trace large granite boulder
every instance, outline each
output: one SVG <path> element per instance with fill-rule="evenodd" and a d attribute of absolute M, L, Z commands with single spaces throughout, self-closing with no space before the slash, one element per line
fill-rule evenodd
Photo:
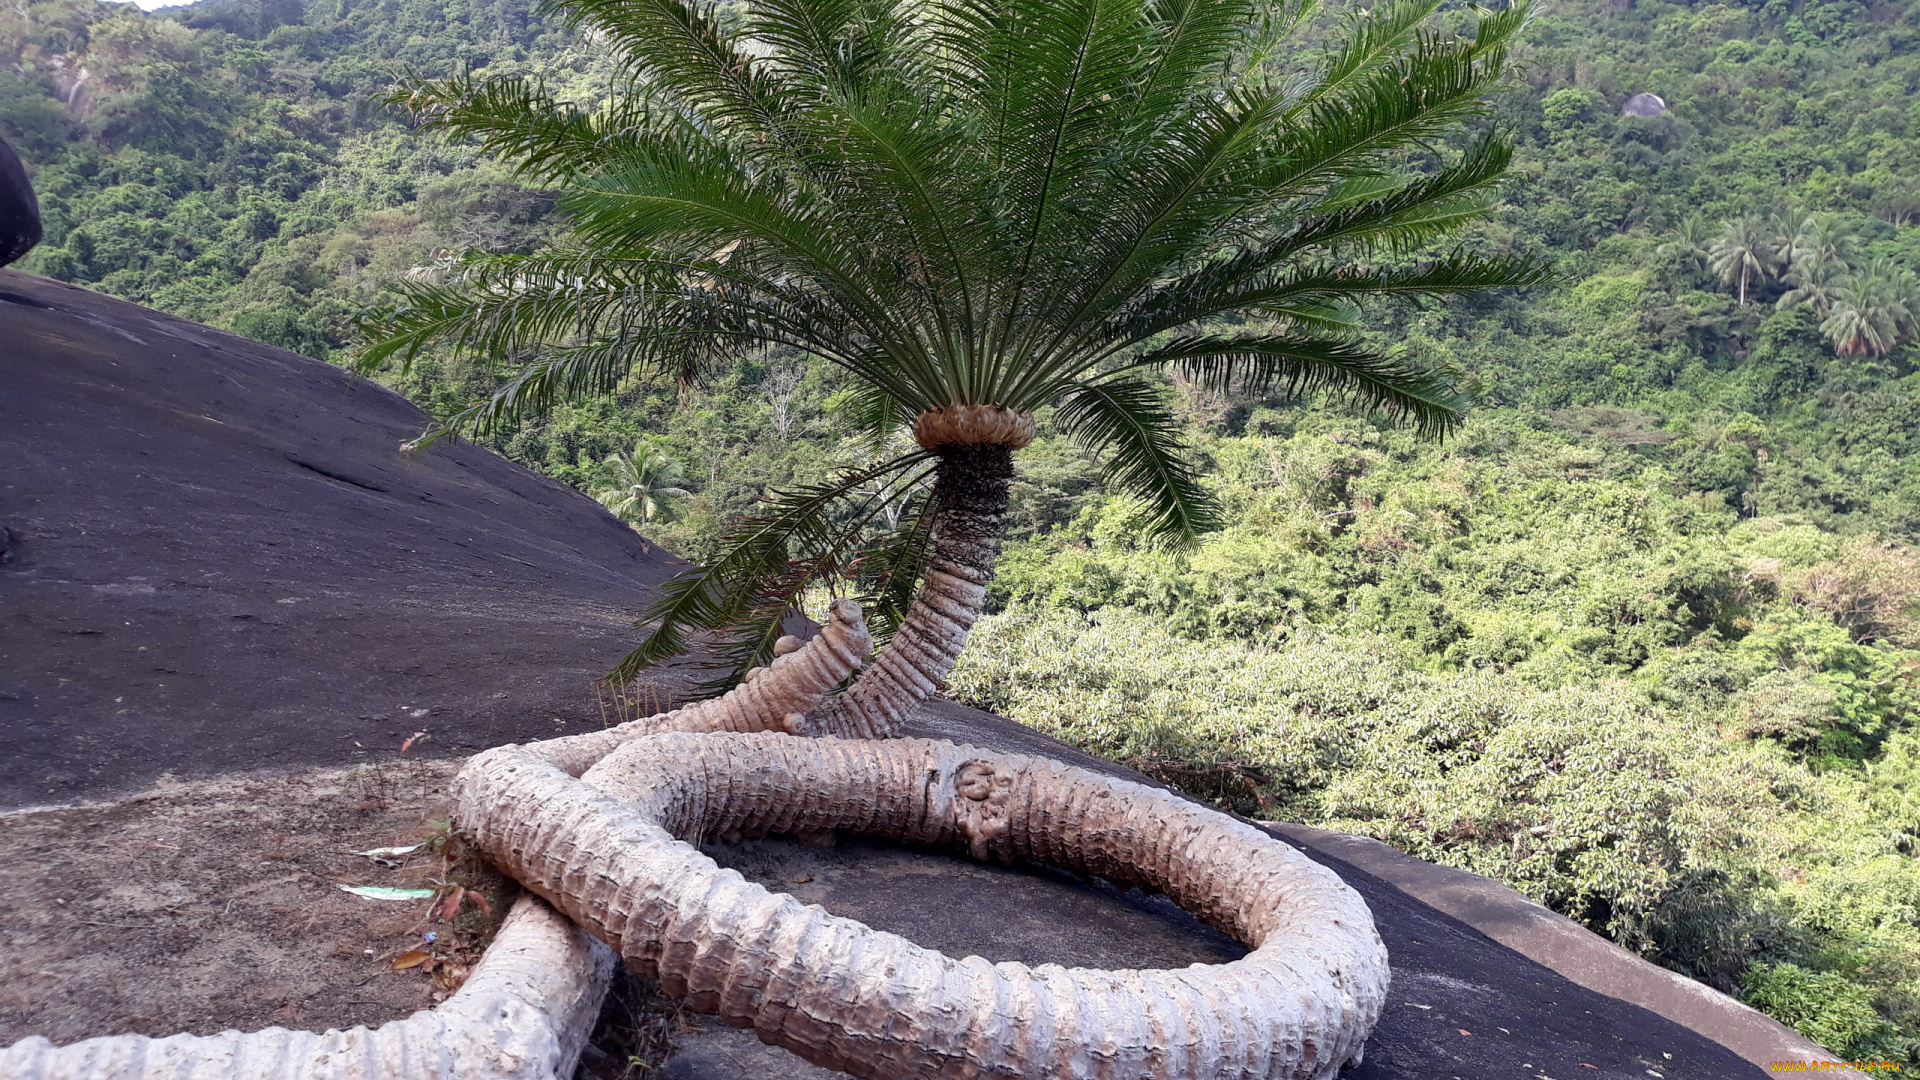
<path fill-rule="evenodd" d="M 17 260 L 38 244 L 43 235 L 37 199 L 23 164 L 17 154 L 4 140 L 0 140 L 0 266 L 5 266 Z"/>
<path fill-rule="evenodd" d="M 1650 92 L 1642 92 L 1631 96 L 1622 106 L 1622 115 L 1632 117 L 1655 117 L 1664 114 L 1668 107 L 1663 98 Z"/>
<path fill-rule="evenodd" d="M 397 394 L 334 366 L 48 279 L 0 269 L 0 677 L 0 807 L 73 800 L 144 787 L 161 777 L 357 760 L 394 752 L 416 732 L 428 732 L 412 753 L 453 754 L 600 726 L 603 713 L 593 685 L 637 640 L 632 617 L 680 566 L 583 494 L 463 441 L 408 455 L 400 444 L 420 434 L 429 418 Z"/>

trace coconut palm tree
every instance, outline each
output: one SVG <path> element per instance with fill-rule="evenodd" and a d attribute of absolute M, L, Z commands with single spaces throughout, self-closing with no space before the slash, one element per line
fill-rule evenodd
<path fill-rule="evenodd" d="M 1789 289 L 1776 303 L 1777 310 L 1786 311 L 1805 306 L 1812 307 L 1816 313 L 1824 318 L 1832 307 L 1838 294 L 1847 287 L 1851 279 L 1850 267 L 1840 259 L 1809 253 L 1795 260 L 1785 276 Z"/>
<path fill-rule="evenodd" d="M 679 464 L 666 457 L 643 439 L 629 454 L 613 454 L 602 465 L 608 484 L 593 492 L 593 497 L 621 520 L 646 524 L 657 520 L 670 520 L 672 511 L 665 500 L 688 497 L 692 493 L 683 486 L 688 482 Z"/>
<path fill-rule="evenodd" d="M 1725 224 L 1721 235 L 1709 249 L 1712 268 L 1726 284 L 1737 288 L 1740 306 L 1745 306 L 1750 284 L 1756 280 L 1764 280 L 1774 262 L 1775 251 L 1769 223 L 1754 214 Z"/>
<path fill-rule="evenodd" d="M 1898 344 L 1901 334 L 1920 332 L 1920 285 L 1913 272 L 1884 259 L 1875 259 L 1850 277 L 1834 293 L 1833 303 L 1821 326 L 1840 355 L 1886 355 Z"/>
<path fill-rule="evenodd" d="M 1790 265 L 1812 260 L 1832 262 L 1843 262 L 1851 256 L 1853 248 L 1860 238 L 1858 234 L 1848 227 L 1837 214 L 1812 215 L 1804 226 L 1792 236 L 1785 252 Z"/>
<path fill-rule="evenodd" d="M 1791 266 L 1797 252 L 1804 249 L 1809 243 L 1819 220 L 1819 216 L 1796 204 L 1787 204 L 1773 214 L 1770 221 L 1772 258 L 1774 271 L 1782 273 Z"/>
<path fill-rule="evenodd" d="M 573 246 L 524 255 L 472 255 L 439 277 L 405 282 L 393 310 L 368 322 L 363 369 L 439 344 L 505 365 L 497 391 L 446 422 L 451 431 L 485 428 L 654 369 L 689 379 L 753 350 L 783 345 L 839 366 L 864 390 L 862 417 L 875 433 L 910 429 L 913 449 L 767 501 L 708 565 L 671 582 L 644 616 L 656 629 L 609 677 L 619 680 L 688 648 L 693 632 L 720 632 L 742 668 L 769 656 L 782 617 L 809 587 L 859 579 L 885 650 L 827 709 L 832 731 L 882 735 L 942 683 L 985 601 L 1018 450 L 1035 436 L 1034 411 L 1047 406 L 1064 434 L 1102 449 L 1111 484 L 1139 498 L 1154 534 L 1178 543 L 1212 526 L 1213 509 L 1155 375 L 1168 368 L 1208 385 L 1343 399 L 1439 434 L 1456 422 L 1466 400 L 1452 373 L 1355 335 L 1351 305 L 1374 296 L 1429 297 L 1540 282 L 1538 264 L 1435 247 L 1490 210 L 1512 156 L 1503 135 L 1462 136 L 1508 73 L 1507 48 L 1527 19 L 1523 1 L 1478 13 L 1471 36 L 1447 36 L 1429 23 L 1441 0 L 1389 0 L 1349 18 L 1330 48 L 1300 71 L 1269 61 L 1312 6 L 1303 0 L 756 0 L 735 17 L 679 0 L 560 0 L 556 9 L 615 55 L 625 75 L 617 95 L 598 108 L 566 102 L 527 78 L 405 81 L 390 99 L 426 127 L 470 139 L 557 191 L 573 226 Z M 932 492 L 876 544 L 874 519 L 896 494 L 929 480 Z"/>
<path fill-rule="evenodd" d="M 1680 263 L 1696 275 L 1711 272 L 1712 264 L 1713 227 L 1704 216 L 1696 213 L 1688 216 L 1679 223 L 1669 240 L 1660 246 L 1660 253 Z"/>

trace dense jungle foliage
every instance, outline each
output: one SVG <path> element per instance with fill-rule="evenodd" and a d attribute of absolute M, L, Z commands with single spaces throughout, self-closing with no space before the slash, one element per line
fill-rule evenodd
<path fill-rule="evenodd" d="M 1920 1 L 1753 0 L 1747 4 L 1577 0 L 1537 18 L 1499 120 L 1519 133 L 1522 180 L 1476 247 L 1555 256 L 1564 285 L 1490 300 L 1369 310 L 1363 332 L 1468 374 L 1481 401 L 1462 434 L 1436 445 L 1312 401 L 1241 398 L 1168 382 L 1230 523 L 1185 553 L 1142 545 L 1134 508 L 1102 491 L 1093 457 L 1049 433 L 1019 455 L 1014 521 L 990 615 L 954 677 L 951 692 L 1243 810 L 1371 834 L 1419 855 L 1498 877 L 1647 956 L 1754 1002 L 1847 1056 L 1912 1057 L 1920 1047 L 1920 297 Z M 519 0 L 217 0 L 151 14 L 94 0 L 9 0 L 0 9 L 0 132 L 26 156 L 45 205 L 49 240 L 23 265 L 322 358 L 340 359 L 383 283 L 463 249 L 525 250 L 564 229 L 549 199 L 463 147 L 411 136 L 377 99 L 398 72 L 539 72 L 562 91 L 591 99 L 606 84 L 590 50 Z M 698 388 L 645 383 L 498 437 L 496 449 L 597 495 L 664 544 L 699 557 L 727 520 L 769 491 L 816 479 L 871 452 L 842 433 L 846 388 L 829 368 L 775 352 Z M 426 362 L 400 388 L 441 413 L 465 403 L 490 377 L 465 365 Z M 1629 97 L 1662 97 L 1659 115 L 1623 115 Z"/>

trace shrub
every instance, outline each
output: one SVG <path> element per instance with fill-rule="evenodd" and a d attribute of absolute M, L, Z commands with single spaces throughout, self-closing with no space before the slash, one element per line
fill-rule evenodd
<path fill-rule="evenodd" d="M 1605 679 L 1536 686 L 1489 670 L 1434 670 L 1414 644 L 1383 635 L 1333 634 L 1302 627 L 1281 645 L 1171 637 L 1167 620 L 1113 607 L 1091 613 L 1019 605 L 981 620 L 951 681 L 952 695 L 1141 769 L 1187 791 L 1246 812 L 1372 836 L 1420 857 L 1496 878 L 1665 965 L 1752 1000 L 1837 1051 L 1893 1054 L 1920 1032 L 1920 797 L 1920 735 L 1906 730 L 1912 707 L 1883 700 L 1869 748 L 1859 692 L 1895 654 L 1858 645 L 1830 622 L 1770 621 L 1740 647 L 1669 651 L 1650 680 Z M 1817 772 L 1793 747 L 1837 735 L 1854 739 L 1859 755 L 1816 754 Z M 1845 670 L 1851 662 L 1870 662 L 1866 675 Z"/>
<path fill-rule="evenodd" d="M 1873 1009 L 1871 992 L 1833 972 L 1812 972 L 1793 963 L 1753 965 L 1741 979 L 1748 1002 L 1786 1023 L 1844 1059 L 1859 1060 L 1897 1056 L 1887 1048 L 1894 1034 L 1892 1026 Z"/>
<path fill-rule="evenodd" d="M 1870 534 L 1848 538 L 1841 546 L 1837 557 L 1795 575 L 1791 583 L 1794 597 L 1849 630 L 1857 641 L 1865 642 L 1883 640 L 1899 646 L 1920 646 L 1920 552 L 1909 546 L 1882 540 Z"/>
<path fill-rule="evenodd" d="M 1708 869 L 1744 883 L 1756 875 L 1753 846 L 1774 813 L 1768 794 L 1782 763 L 1759 746 L 1722 741 L 1713 729 L 1668 715 L 1627 685 L 1541 690 L 1489 672 L 1429 673 L 1407 664 L 1404 648 L 1383 639 L 1302 638 L 1273 651 L 1236 643 L 1170 641 L 1160 621 L 1112 610 L 1092 618 L 1056 611 L 1018 609 L 983 620 L 951 684 L 954 695 L 1250 812 L 1279 815 L 1380 838 L 1414 854 L 1496 877 L 1634 947 L 1652 949 L 1662 900 L 1684 877 Z"/>

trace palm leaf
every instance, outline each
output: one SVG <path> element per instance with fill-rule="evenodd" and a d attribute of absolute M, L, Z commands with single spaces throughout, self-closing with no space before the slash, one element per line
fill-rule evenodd
<path fill-rule="evenodd" d="M 1312 304 L 1353 303 L 1375 296 L 1430 297 L 1536 286 L 1556 280 L 1549 264 L 1524 256 L 1487 257 L 1466 252 L 1456 252 L 1420 265 L 1386 269 L 1320 263 L 1295 266 L 1277 274 L 1202 273 L 1141 297 L 1135 310 L 1116 320 L 1105 336 L 1112 340 L 1110 355 L 1171 330 L 1230 313 L 1261 312 L 1285 315 Z M 1130 367 L 1156 362 L 1156 353 L 1150 349 L 1131 358 Z"/>
<path fill-rule="evenodd" d="M 608 683 L 621 686 L 649 667 L 686 652 L 697 631 L 744 631 L 730 635 L 718 649 L 726 679 L 736 680 L 747 665 L 764 659 L 773 642 L 767 631 L 798 605 L 808 588 L 844 577 L 879 508 L 876 499 L 858 497 L 857 490 L 878 480 L 929 465 L 930 455 L 920 451 L 843 473 L 830 481 L 772 494 L 757 513 L 732 526 L 722 543 L 723 554 L 712 563 L 679 576 L 661 586 L 661 597 L 642 612 L 636 625 L 654 624 L 654 630 L 607 675 Z M 837 519 L 833 512 L 839 504 L 850 504 L 851 512 Z"/>
<path fill-rule="evenodd" d="M 851 564 L 851 574 L 861 592 L 859 597 L 876 646 L 883 646 L 905 621 L 932 552 L 936 506 L 929 495 L 921 493 L 905 496 L 911 501 L 902 515 L 898 527 L 860 553 Z"/>
<path fill-rule="evenodd" d="M 677 102 L 706 125 L 727 136 L 758 139 L 762 147 L 785 151 L 789 160 L 803 157 L 804 149 L 787 120 L 793 106 L 783 82 L 759 66 L 734 33 L 722 26 L 712 5 L 694 5 L 675 0 L 549 0 L 541 6 L 544 14 L 557 15 L 567 23 L 599 30 L 626 68 L 631 81 Z"/>
<path fill-rule="evenodd" d="M 1525 3 L 1476 13 L 1470 36 L 1449 36 L 1434 17 L 1438 0 L 1388 0 L 1348 20 L 1327 51 L 1296 70 L 1273 58 L 1313 0 L 944 0 L 763 0 L 738 11 L 689 0 L 551 0 L 548 10 L 589 29 L 620 65 L 621 91 L 602 107 L 565 102 L 536 79 L 405 80 L 390 99 L 425 127 L 474 142 L 557 192 L 579 249 L 531 256 L 472 256 L 397 287 L 390 306 L 366 319 L 362 370 L 447 348 L 479 358 L 501 379 L 493 393 L 442 419 L 443 430 L 487 429 L 572 398 L 603 393 L 643 367 L 690 379 L 750 350 L 776 344 L 840 366 L 859 390 L 866 431 L 889 436 L 926 409 L 971 404 L 1030 411 L 1052 405 L 1075 438 L 1100 448 L 1112 483 L 1142 499 L 1157 533 L 1178 540 L 1211 526 L 1211 507 L 1173 418 L 1140 368 L 1168 368 L 1239 393 L 1280 387 L 1405 417 L 1428 434 L 1447 430 L 1463 404 L 1453 377 L 1360 342 L 1357 310 L 1374 297 L 1421 299 L 1543 282 L 1541 264 L 1441 249 L 1492 209 L 1512 160 L 1507 134 L 1461 139 L 1510 76 L 1508 49 L 1528 17 Z M 695 633 L 715 633 L 734 667 L 762 656 L 804 589 L 854 580 L 885 624 L 911 605 L 933 522 L 923 498 L 897 530 L 872 524 L 889 483 L 948 465 L 908 455 L 772 498 L 730 534 L 719 560 L 670 584 L 647 617 L 658 625 L 615 678 L 686 648 Z"/>
<path fill-rule="evenodd" d="M 481 152 L 514 162 L 516 174 L 547 184 L 589 174 L 609 155 L 635 145 L 667 137 L 677 118 L 652 109 L 650 99 L 641 91 L 619 95 L 598 112 L 554 99 L 542 80 L 515 76 L 481 78 L 468 71 L 442 81 L 410 76 L 401 79 L 382 97 L 386 104 L 411 117 L 420 129 L 478 141 Z"/>
<path fill-rule="evenodd" d="M 1357 342 L 1320 338 L 1303 333 L 1194 335 L 1162 345 L 1134 361 L 1138 364 L 1174 365 L 1205 387 L 1259 394 L 1281 387 L 1291 397 L 1322 393 L 1411 422 L 1424 434 L 1443 435 L 1458 424 L 1468 400 L 1452 373 L 1411 363 L 1400 353 L 1379 350 Z"/>
<path fill-rule="evenodd" d="M 1150 533 L 1175 544 L 1186 544 L 1217 525 L 1217 512 L 1211 496 L 1201 486 L 1180 435 L 1182 425 L 1161 403 L 1156 389 L 1144 383 L 1120 378 L 1075 385 L 1065 396 L 1057 418 L 1071 437 L 1104 455 L 1103 469 L 1111 484 L 1139 499 L 1146 509 Z"/>

